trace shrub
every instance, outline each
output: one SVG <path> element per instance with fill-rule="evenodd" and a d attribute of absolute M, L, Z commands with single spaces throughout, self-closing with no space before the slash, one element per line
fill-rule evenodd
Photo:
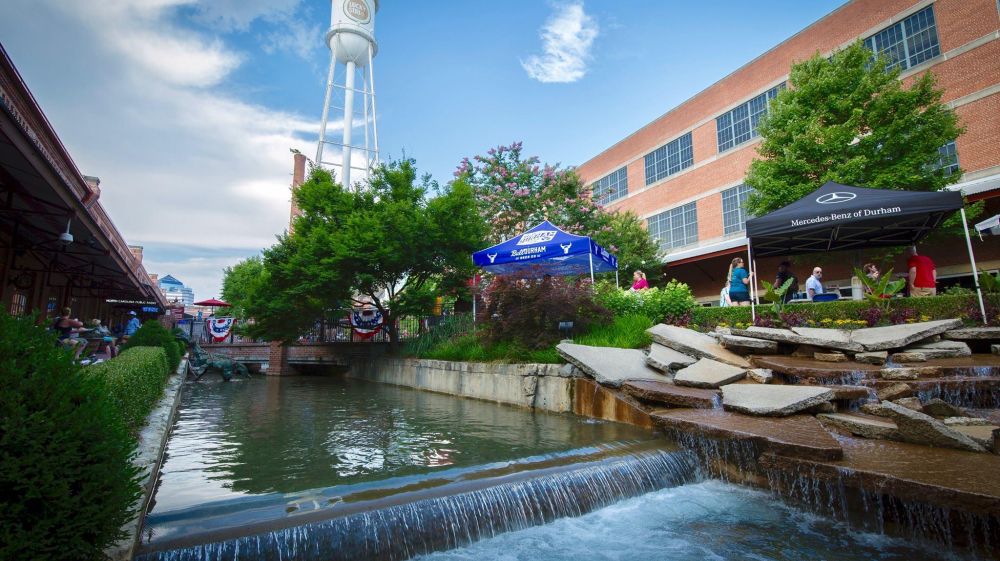
<path fill-rule="evenodd" d="M 179 364 L 182 353 L 179 352 L 179 347 L 176 342 L 175 336 L 156 320 L 149 320 L 142 324 L 139 330 L 129 338 L 128 342 L 123 348 L 143 347 L 158 346 L 163 348 L 166 354 L 168 365 L 171 370 L 175 370 Z"/>
<path fill-rule="evenodd" d="M 610 323 L 611 313 L 595 299 L 590 282 L 568 280 L 562 277 L 545 277 L 541 279 L 534 279 L 516 275 L 495 278 L 484 292 L 484 298 L 487 303 L 480 319 L 483 328 L 481 335 L 489 346 L 503 342 L 512 343 L 529 350 L 551 348 L 561 337 L 557 324 L 562 321 L 573 321 L 575 332 L 587 332 L 592 326 Z"/>
<path fill-rule="evenodd" d="M 133 431 L 139 430 L 147 416 L 161 396 L 168 376 L 171 371 L 168 366 L 166 354 L 162 347 L 130 347 L 114 359 L 86 368 L 85 373 L 100 379 L 106 389 L 106 394 L 117 407 L 126 425 Z"/>
<path fill-rule="evenodd" d="M 608 283 L 601 283 L 597 289 L 598 301 L 610 310 L 615 316 L 642 315 L 654 321 L 678 325 L 686 325 L 690 320 L 692 310 L 696 307 L 696 302 L 687 284 L 672 280 L 662 288 L 652 288 L 639 291 L 621 290 Z"/>
<path fill-rule="evenodd" d="M 610 325 L 596 327 L 589 332 L 579 337 L 574 337 L 574 342 L 582 345 L 627 348 L 641 348 L 648 347 L 651 343 L 651 336 L 645 331 L 655 324 L 646 316 L 635 314 L 621 316 L 616 316 Z"/>
<path fill-rule="evenodd" d="M 408 356 L 424 357 L 432 349 L 436 348 L 444 342 L 452 340 L 458 337 L 473 333 L 474 327 L 471 314 L 463 314 L 445 318 L 437 325 L 406 343 L 405 351 Z"/>
<path fill-rule="evenodd" d="M 544 349 L 531 350 L 512 342 L 506 341 L 487 346 L 476 335 L 469 334 L 442 341 L 435 347 L 426 351 L 422 357 L 437 360 L 477 362 L 534 363 L 550 363 L 557 364 L 563 362 L 557 351 L 552 347 Z"/>
<path fill-rule="evenodd" d="M 131 463 L 136 445 L 113 404 L 105 398 L 103 385 L 96 377 L 81 375 L 69 352 L 57 347 L 53 337 L 34 324 L 34 318 L 14 318 L 0 310 L 0 559 L 48 560 L 57 559 L 100 559 L 104 549 L 125 536 L 120 529 L 133 516 L 133 505 L 140 495 L 137 469 Z"/>

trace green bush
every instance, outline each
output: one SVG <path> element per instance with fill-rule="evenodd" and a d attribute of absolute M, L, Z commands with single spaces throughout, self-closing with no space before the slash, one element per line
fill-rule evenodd
<path fill-rule="evenodd" d="M 182 354 L 179 349 L 175 336 L 156 320 L 149 320 L 144 323 L 129 339 L 127 343 L 123 348 L 159 346 L 164 349 L 170 369 L 174 370 L 178 367 Z"/>
<path fill-rule="evenodd" d="M 973 306 L 979 309 L 975 296 L 959 295 L 944 295 L 940 296 L 919 298 L 895 298 L 888 300 L 890 313 L 884 316 L 887 320 L 892 312 L 908 309 L 914 310 L 918 318 L 933 320 L 959 318 L 968 320 L 968 310 Z M 791 304 L 785 306 L 784 313 L 798 315 L 817 324 L 822 324 L 824 320 L 857 320 L 863 317 L 864 312 L 872 307 L 871 303 L 864 301 L 845 300 L 831 302 Z M 721 323 L 731 326 L 752 324 L 750 306 L 740 307 L 698 307 L 692 313 L 692 326 L 703 331 L 709 331 Z M 769 307 L 757 307 L 758 316 L 770 315 Z"/>
<path fill-rule="evenodd" d="M 114 359 L 86 368 L 85 373 L 102 381 L 106 389 L 106 394 L 118 408 L 126 425 L 133 431 L 140 430 L 147 416 L 162 395 L 165 384 L 170 372 L 165 351 L 162 347 L 130 347 Z"/>
<path fill-rule="evenodd" d="M 34 318 L 15 318 L 0 310 L 0 559 L 47 560 L 65 559 L 84 560 L 103 558 L 103 550 L 125 535 L 120 529 L 132 517 L 134 504 L 140 493 L 138 469 L 131 464 L 136 445 L 112 402 L 106 398 L 103 385 L 96 377 L 82 375 L 70 353 L 58 347 L 53 337 L 34 324 Z"/>
<path fill-rule="evenodd" d="M 611 325 L 595 327 L 587 333 L 579 337 L 574 337 L 574 342 L 583 345 L 625 348 L 641 348 L 648 347 L 651 343 L 651 336 L 645 331 L 653 326 L 654 322 L 645 316 L 637 314 L 616 315 Z"/>
<path fill-rule="evenodd" d="M 445 318 L 440 323 L 418 337 L 407 342 L 404 350 L 408 356 L 424 357 L 426 353 L 442 344 L 443 342 L 452 340 L 464 335 L 472 334 L 474 330 L 473 318 L 471 314 L 463 314 Z"/>
<path fill-rule="evenodd" d="M 684 325 L 688 323 L 692 311 L 697 305 L 689 286 L 672 279 L 664 288 L 652 288 L 639 291 L 621 290 L 608 283 L 600 283 L 597 288 L 597 299 L 616 316 L 641 315 L 651 319 L 656 322 Z"/>
<path fill-rule="evenodd" d="M 425 351 L 419 358 L 452 361 L 483 362 L 528 363 L 552 363 L 557 364 L 563 362 L 557 351 L 553 348 L 531 350 L 512 342 L 501 342 L 491 345 L 484 344 L 476 335 L 469 334 L 442 341 L 436 346 Z"/>

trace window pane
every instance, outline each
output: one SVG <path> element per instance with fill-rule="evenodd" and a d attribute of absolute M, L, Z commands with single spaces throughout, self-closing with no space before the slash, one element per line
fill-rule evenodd
<path fill-rule="evenodd" d="M 625 197 L 628 193 L 627 178 L 627 167 L 623 167 L 602 178 L 592 185 L 593 197 L 596 202 L 601 205 L 605 205 L 615 200 Z"/>
<path fill-rule="evenodd" d="M 936 29 L 933 6 L 929 6 L 900 22 L 896 23 L 878 32 L 864 41 L 865 46 L 877 53 L 882 53 L 890 62 L 887 69 L 898 67 L 903 70 L 926 61 L 941 54 Z"/>
<path fill-rule="evenodd" d="M 689 132 L 646 155 L 645 159 L 646 179 L 646 186 L 688 167 L 693 164 L 693 151 L 691 147 L 691 133 Z"/>
<path fill-rule="evenodd" d="M 757 96 L 743 104 L 720 116 L 716 120 L 719 153 L 758 136 L 757 126 L 761 117 L 768 113 L 769 101 L 775 98 L 780 90 L 786 86 L 782 84 Z"/>
<path fill-rule="evenodd" d="M 692 202 L 677 208 L 671 209 L 648 219 L 648 227 L 650 234 L 658 243 L 661 251 L 666 251 L 670 249 L 687 245 L 697 241 L 697 222 L 696 203 Z"/>

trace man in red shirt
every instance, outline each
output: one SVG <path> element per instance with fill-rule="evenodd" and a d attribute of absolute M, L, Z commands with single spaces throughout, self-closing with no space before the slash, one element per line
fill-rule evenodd
<path fill-rule="evenodd" d="M 936 295 L 936 268 L 934 263 L 929 257 L 918 254 L 915 246 L 910 246 L 907 251 L 909 257 L 907 263 L 909 292 L 911 297 L 915 297 L 932 296 Z"/>

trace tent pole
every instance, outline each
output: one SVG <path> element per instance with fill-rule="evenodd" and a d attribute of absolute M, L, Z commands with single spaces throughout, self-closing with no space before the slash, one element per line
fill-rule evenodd
<path fill-rule="evenodd" d="M 750 292 L 751 312 L 752 322 L 756 324 L 755 306 L 756 308 L 754 285 L 748 285 L 748 292 Z M 749 237 L 747 237 L 747 247 L 748 255 L 747 266 L 752 276 L 753 273 L 753 262 L 752 258 L 751 241 Z M 731 278 L 726 280 L 731 282 Z"/>
<path fill-rule="evenodd" d="M 988 324 L 982 291 L 978 278 L 978 271 L 970 238 L 967 223 L 966 213 L 964 207 L 960 209 L 969 255 L 972 274 L 978 298 L 981 315 L 984 324 Z"/>
<path fill-rule="evenodd" d="M 616 269 L 615 273 L 616 281 L 616 289 L 620 289 L 619 280 L 619 273 L 617 269 Z"/>
<path fill-rule="evenodd" d="M 592 283 L 592 287 L 595 283 L 594 273 L 593 258 L 593 250 L 591 247 L 591 251 L 588 253 L 590 269 L 590 275 Z"/>
<path fill-rule="evenodd" d="M 477 284 L 476 279 L 476 273 L 473 274 L 472 291 L 472 298 L 473 324 L 475 325 L 477 314 L 477 306 L 476 302 L 477 298 L 476 293 Z"/>

